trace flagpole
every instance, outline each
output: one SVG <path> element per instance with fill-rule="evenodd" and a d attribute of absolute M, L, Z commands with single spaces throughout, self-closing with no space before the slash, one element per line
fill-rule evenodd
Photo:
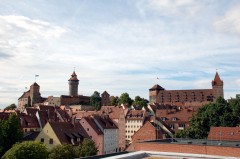
<path fill-rule="evenodd" d="M 39 75 L 35 75 L 35 84 L 36 82 L 37 77 L 39 77 Z"/>

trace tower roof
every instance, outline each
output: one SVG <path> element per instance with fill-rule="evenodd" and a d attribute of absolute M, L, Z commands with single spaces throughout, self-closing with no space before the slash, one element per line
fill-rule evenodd
<path fill-rule="evenodd" d="M 149 89 L 151 90 L 164 90 L 164 88 L 157 84 L 156 84 L 151 88 Z"/>
<path fill-rule="evenodd" d="M 39 86 L 35 81 L 31 86 Z"/>
<path fill-rule="evenodd" d="M 214 78 L 213 82 L 212 80 L 212 85 L 219 85 L 219 86 L 223 85 L 223 81 L 221 80 L 219 75 L 217 71 Z"/>
<path fill-rule="evenodd" d="M 72 74 L 70 79 L 68 80 L 71 81 L 79 81 L 75 72 L 75 70 Z"/>

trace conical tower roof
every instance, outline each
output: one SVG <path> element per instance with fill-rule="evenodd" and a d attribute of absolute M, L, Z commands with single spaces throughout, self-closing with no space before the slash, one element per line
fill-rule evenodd
<path fill-rule="evenodd" d="M 217 71 L 214 78 L 214 80 L 212 82 L 213 87 L 214 85 L 221 86 L 223 85 L 223 81 L 221 80 L 219 75 Z"/>
<path fill-rule="evenodd" d="M 71 81 L 79 81 L 75 72 L 75 70 L 72 74 L 70 79 L 68 80 Z"/>

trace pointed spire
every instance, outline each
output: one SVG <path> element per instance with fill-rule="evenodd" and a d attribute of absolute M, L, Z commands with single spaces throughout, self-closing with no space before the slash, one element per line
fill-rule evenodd
<path fill-rule="evenodd" d="M 217 71 L 216 72 L 213 82 L 212 80 L 212 85 L 214 86 L 215 85 L 222 86 L 223 85 L 223 81 L 221 80 L 219 75 Z"/>

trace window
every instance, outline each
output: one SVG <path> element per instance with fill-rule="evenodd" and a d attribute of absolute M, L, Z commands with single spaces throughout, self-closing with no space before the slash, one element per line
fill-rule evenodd
<path fill-rule="evenodd" d="M 49 144 L 53 144 L 53 139 L 51 137 L 49 140 Z"/>
<path fill-rule="evenodd" d="M 184 128 L 185 126 L 185 124 L 179 124 L 179 128 L 180 127 Z"/>
<path fill-rule="evenodd" d="M 41 138 L 40 142 L 44 142 L 44 138 Z"/>
<path fill-rule="evenodd" d="M 173 129 L 174 129 L 174 124 L 169 124 L 170 128 Z"/>
<path fill-rule="evenodd" d="M 162 122 L 163 121 L 166 121 L 166 118 L 165 117 L 161 117 Z"/>
<path fill-rule="evenodd" d="M 173 116 L 172 121 L 176 121 L 177 119 L 178 118 L 174 117 Z"/>
<path fill-rule="evenodd" d="M 89 131 L 89 128 L 87 128 L 87 131 Z"/>

